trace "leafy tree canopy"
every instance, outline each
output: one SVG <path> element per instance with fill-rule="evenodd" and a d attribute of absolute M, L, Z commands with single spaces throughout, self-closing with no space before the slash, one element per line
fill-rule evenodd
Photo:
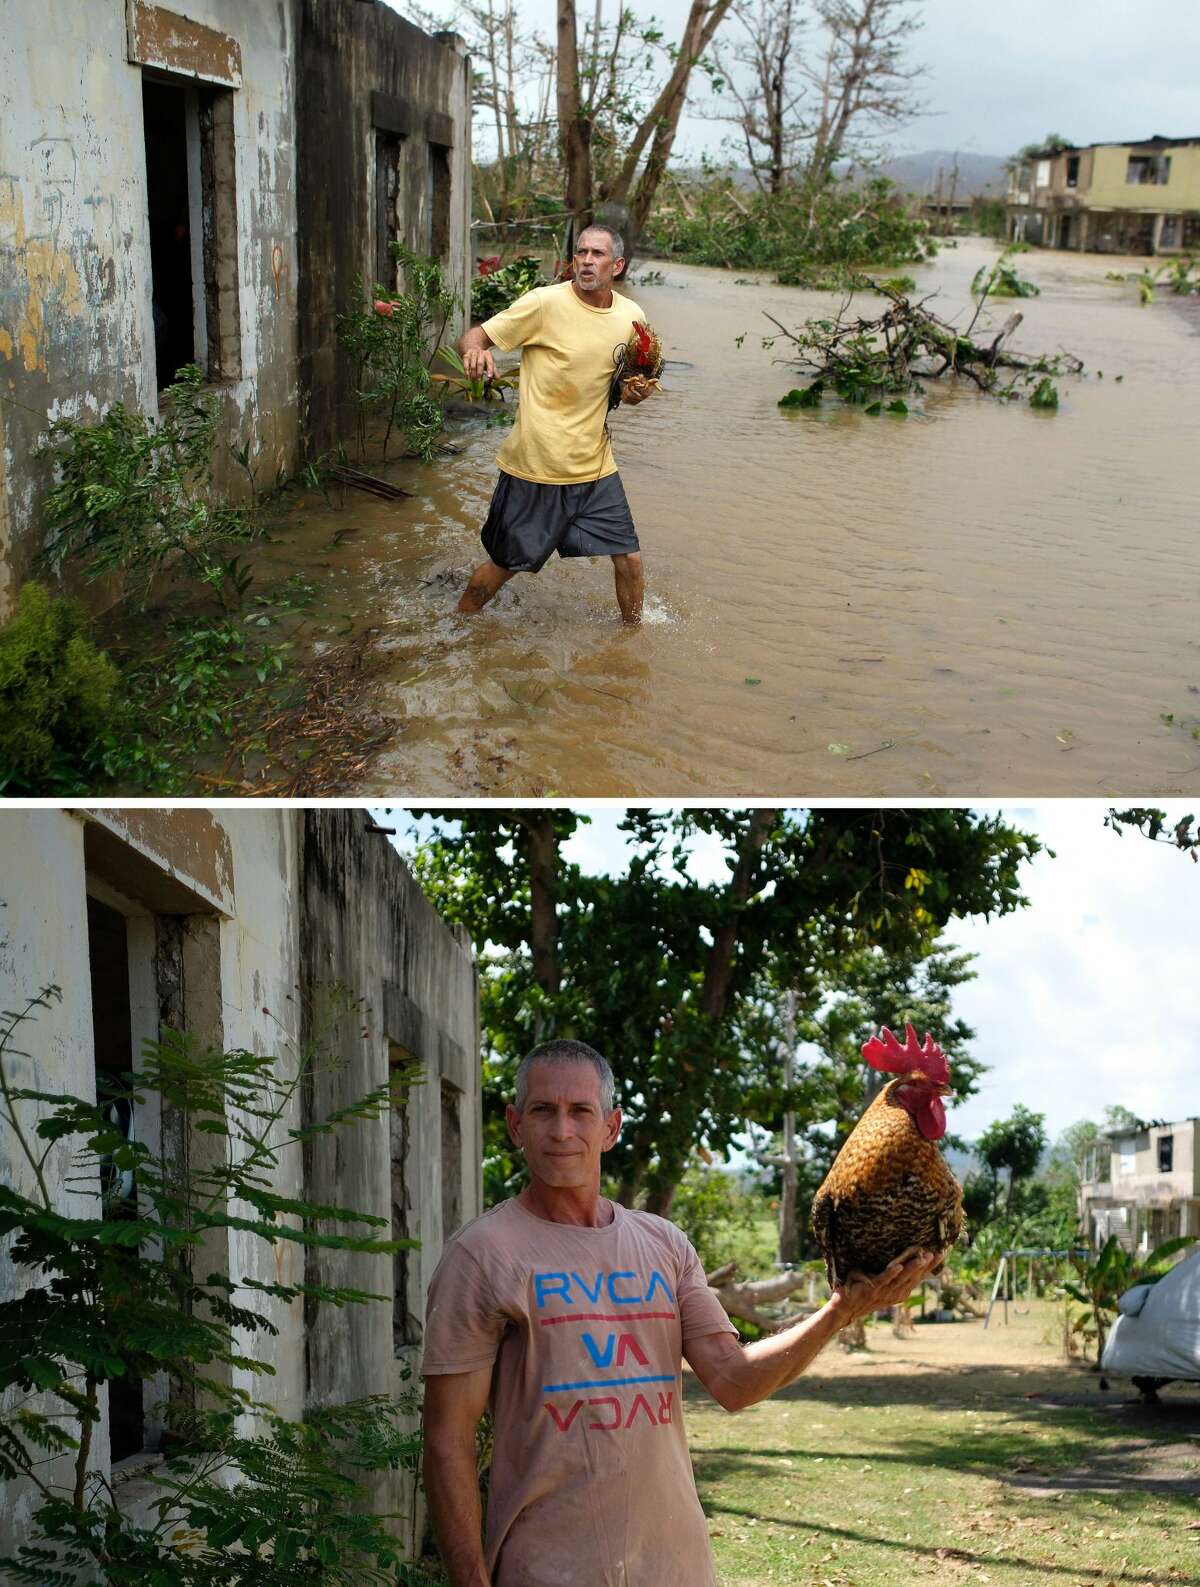
<path fill-rule="evenodd" d="M 609 1161 L 623 1202 L 644 1191 L 654 1210 L 664 1210 L 694 1148 L 725 1153 L 749 1116 L 773 1121 L 780 1109 L 777 1052 L 780 1025 L 769 988 L 795 990 L 800 1011 L 816 1016 L 835 985 L 857 986 L 858 1008 L 844 1017 L 851 1027 L 876 1012 L 886 976 L 872 988 L 866 949 L 907 957 L 913 969 L 930 953 L 947 921 L 961 914 L 1004 914 L 1022 905 L 1019 866 L 1040 851 L 1038 840 L 997 818 L 960 810 L 628 810 L 607 874 L 588 872 L 562 855 L 563 844 L 586 818 L 570 810 L 453 810 L 436 813 L 436 834 L 417 848 L 418 880 L 441 912 L 470 932 L 482 961 L 488 1195 L 510 1194 L 520 1179 L 500 1123 L 517 1061 L 531 1046 L 553 1034 L 587 1040 L 612 1059 L 628 1124 Z M 729 875 L 707 882 L 696 874 L 694 839 L 720 844 Z"/>

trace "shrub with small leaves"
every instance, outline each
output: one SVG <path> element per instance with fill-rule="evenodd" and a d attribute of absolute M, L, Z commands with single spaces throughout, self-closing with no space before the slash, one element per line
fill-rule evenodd
<path fill-rule="evenodd" d="M 31 1089 L 17 1083 L 29 1055 L 16 1045 L 62 992 L 49 985 L 19 1008 L 0 1014 L 0 1120 L 14 1169 L 0 1186 L 0 1236 L 22 1281 L 0 1310 L 0 1482 L 28 1484 L 34 1503 L 31 1523 L 12 1557 L 0 1559 L 0 1580 L 38 1587 L 84 1583 L 118 1587 L 395 1587 L 411 1577 L 385 1516 L 372 1511 L 365 1477 L 417 1463 L 420 1439 L 402 1426 L 415 1407 L 412 1393 L 314 1409 L 295 1422 L 251 1397 L 245 1381 L 269 1379 L 274 1367 L 254 1354 L 254 1340 L 276 1332 L 269 1303 L 343 1306 L 390 1300 L 390 1295 L 310 1281 L 272 1282 L 251 1275 L 276 1272 L 271 1257 L 247 1259 L 243 1273 L 211 1271 L 220 1242 L 235 1228 L 243 1249 L 254 1242 L 363 1252 L 381 1258 L 380 1290 L 390 1290 L 392 1254 L 413 1241 L 389 1239 L 390 1218 L 282 1195 L 274 1187 L 282 1154 L 304 1150 L 316 1137 L 378 1118 L 418 1075 L 411 1067 L 331 1116 L 296 1126 L 297 1102 L 319 1053 L 219 1052 L 171 1030 L 147 1047 L 140 1070 L 113 1080 L 99 1098 Z M 162 1414 L 171 1435 L 156 1463 L 138 1474 L 158 1495 L 129 1514 L 89 1457 L 103 1412 L 103 1386 L 152 1380 L 162 1373 L 172 1386 Z M 126 1134 L 113 1104 L 152 1095 L 208 1142 L 201 1164 Z"/>
<path fill-rule="evenodd" d="M 0 628 L 0 791 L 9 795 L 47 795 L 86 792 L 94 779 L 96 743 L 110 726 L 118 708 L 118 672 L 111 660 L 88 639 L 85 617 L 76 605 L 32 581 L 21 590 L 15 615 Z"/>

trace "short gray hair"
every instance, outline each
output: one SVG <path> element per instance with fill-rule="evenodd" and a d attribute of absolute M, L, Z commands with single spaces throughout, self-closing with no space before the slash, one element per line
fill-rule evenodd
<path fill-rule="evenodd" d="M 622 235 L 612 227 L 603 223 L 592 223 L 581 228 L 575 240 L 575 245 L 577 249 L 579 241 L 586 232 L 597 231 L 607 234 L 611 238 L 612 251 L 614 259 L 625 257 L 625 245 Z"/>
<path fill-rule="evenodd" d="M 523 1112 L 527 1098 L 529 1072 L 536 1063 L 561 1064 L 589 1064 L 594 1068 L 599 1081 L 602 1112 L 610 1113 L 614 1105 L 615 1078 L 611 1066 L 601 1054 L 586 1043 L 569 1039 L 554 1039 L 536 1046 L 522 1061 L 517 1071 L 515 1105 L 518 1112 Z"/>

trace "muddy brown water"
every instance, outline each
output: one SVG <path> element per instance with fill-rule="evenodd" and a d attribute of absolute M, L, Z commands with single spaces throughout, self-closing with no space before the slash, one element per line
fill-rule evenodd
<path fill-rule="evenodd" d="M 553 561 L 539 577 L 518 576 L 480 617 L 456 616 L 456 596 L 475 562 L 501 432 L 469 420 L 454 429 L 460 453 L 429 466 L 404 461 L 389 470 L 415 497 L 393 505 L 351 491 L 332 509 L 307 491 L 268 558 L 281 573 L 302 569 L 320 585 L 312 633 L 378 628 L 387 658 L 381 703 L 401 727 L 358 791 L 416 796 L 896 795 L 1088 795 L 1187 792 L 1200 780 L 1200 685 L 1195 432 L 1199 306 L 1166 296 L 1143 309 L 1132 284 L 1110 284 L 1106 269 L 1139 269 L 1145 261 L 1031 252 L 1017 261 L 1041 297 L 991 306 L 982 322 L 998 327 L 1018 305 L 1026 317 L 1013 345 L 1030 352 L 1068 348 L 1085 360 L 1087 376 L 1061 379 L 1057 414 L 997 403 L 968 388 L 933 387 L 909 418 L 872 417 L 829 401 L 820 412 L 779 410 L 777 400 L 797 380 L 761 343 L 766 309 L 790 326 L 835 310 L 838 298 L 666 262 L 665 281 L 632 289 L 661 335 L 669 362 L 661 395 L 613 416 L 614 446 L 642 540 L 647 580 L 646 622 L 633 632 L 619 626 L 608 561 Z M 970 238 L 913 272 L 938 313 L 966 325 L 971 277 L 998 249 Z"/>

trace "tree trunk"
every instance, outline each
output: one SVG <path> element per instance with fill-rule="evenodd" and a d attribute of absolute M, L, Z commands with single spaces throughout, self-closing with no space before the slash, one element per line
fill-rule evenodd
<path fill-rule="evenodd" d="M 798 1175 L 795 1142 L 795 1113 L 789 1106 L 783 1116 L 783 1158 L 779 1226 L 779 1259 L 781 1263 L 794 1263 L 797 1258 L 798 1242 L 796 1220 L 796 1202 Z M 785 1088 L 790 1090 L 794 1081 L 796 993 L 790 990 L 785 996 L 784 1077 Z"/>
<path fill-rule="evenodd" d="M 576 8 L 573 0 L 558 0 L 557 29 L 557 103 L 562 155 L 566 181 L 565 206 L 572 216 L 572 237 L 592 220 L 591 121 L 583 112 L 579 74 Z"/>
<path fill-rule="evenodd" d="M 664 1218 L 669 1218 L 676 1187 L 674 1183 L 659 1185 L 650 1190 L 646 1199 L 645 1210 Z"/>
<path fill-rule="evenodd" d="M 604 196 L 611 202 L 625 202 L 632 186 L 640 158 L 653 132 L 654 142 L 635 196 L 630 204 L 631 228 L 635 234 L 648 214 L 671 152 L 693 65 L 709 44 L 717 28 L 729 10 L 732 0 L 693 0 L 673 71 L 633 138 L 617 177 Z"/>
<path fill-rule="evenodd" d="M 522 811 L 519 818 L 524 833 L 525 847 L 529 865 L 531 904 L 531 946 L 534 977 L 539 987 L 549 995 L 556 995 L 560 987 L 560 975 L 557 950 L 557 887 L 558 845 L 551 811 Z"/>
<path fill-rule="evenodd" d="M 688 84 L 693 64 L 703 53 L 730 8 L 732 0 L 711 0 L 711 10 L 705 19 L 704 11 L 710 0 L 693 0 L 692 12 L 675 71 L 668 85 L 670 92 L 662 113 L 656 122 L 653 144 L 630 205 L 630 226 L 634 236 L 639 234 L 649 215 L 671 154 L 680 118 L 686 101 Z"/>
<path fill-rule="evenodd" d="M 779 812 L 773 808 L 754 809 L 726 896 L 729 903 L 728 918 L 713 928 L 713 938 L 698 1005 L 699 1011 L 715 1023 L 720 1021 L 726 1009 L 741 925 L 741 910 L 751 896 L 758 874 L 760 854 L 775 825 Z"/>

